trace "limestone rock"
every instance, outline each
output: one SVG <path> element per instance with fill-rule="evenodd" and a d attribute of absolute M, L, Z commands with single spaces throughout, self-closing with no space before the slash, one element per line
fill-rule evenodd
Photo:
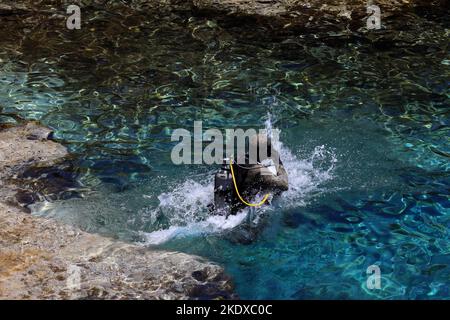
<path fill-rule="evenodd" d="M 32 122 L 25 125 L 10 128 L 0 132 L 0 179 L 12 175 L 13 169 L 16 173 L 25 167 L 29 167 L 33 165 L 49 165 L 65 157 L 68 154 L 66 148 L 59 144 L 50 140 L 52 131 L 37 124 Z"/>
<path fill-rule="evenodd" d="M 72 227 L 60 224 L 54 221 L 31 216 L 0 203 L 0 299 L 173 299 L 218 298 L 224 299 L 233 297 L 231 280 L 225 275 L 222 268 L 201 258 L 181 253 L 146 249 L 135 245 L 124 243 L 93 234 L 89 234 Z M 205 285 L 209 287 L 209 291 L 201 291 Z"/>
<path fill-rule="evenodd" d="M 0 299 L 194 299 L 198 298 L 213 299 L 224 299 L 234 297 L 232 284 L 221 267 L 198 257 L 182 253 L 148 249 L 137 245 L 129 244 L 86 232 L 51 220 L 26 214 L 8 200 L 10 196 L 15 194 L 18 185 L 13 183 L 13 178 L 31 166 L 50 165 L 59 161 L 67 155 L 66 149 L 58 143 L 48 140 L 51 131 L 34 123 L 29 124 L 0 131 Z"/>

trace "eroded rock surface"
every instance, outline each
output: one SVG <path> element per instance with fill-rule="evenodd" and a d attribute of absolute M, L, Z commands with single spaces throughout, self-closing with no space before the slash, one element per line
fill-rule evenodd
<path fill-rule="evenodd" d="M 248 14 L 255 14 L 264 16 L 297 15 L 302 11 L 317 12 L 322 11 L 327 12 L 334 12 L 337 8 L 346 6 L 350 9 L 354 9 L 358 8 L 365 9 L 368 4 L 375 4 L 387 10 L 393 10 L 401 8 L 404 6 L 411 6 L 433 2 L 434 1 L 414 0 L 193 0 L 193 4 L 197 7 L 202 8 L 214 8 L 231 12 L 240 12 Z"/>
<path fill-rule="evenodd" d="M 67 150 L 61 145 L 50 140 L 52 136 L 52 131 L 32 122 L 22 126 L 13 127 L 0 132 L 0 178 L 4 178 L 12 175 L 31 165 L 41 165 L 45 164 L 50 165 L 63 158 L 67 155 Z"/>
<path fill-rule="evenodd" d="M 344 10 L 344 15 L 351 14 L 352 11 L 366 11 L 367 4 L 374 4 L 380 6 L 384 11 L 388 12 L 398 10 L 407 7 L 445 4 L 445 0 L 132 0 L 124 2 L 118 1 L 90 0 L 61 0 L 57 1 L 43 0 L 28 0 L 19 2 L 10 0 L 5 0 L 0 5 L 0 11 L 19 11 L 56 12 L 63 13 L 69 4 L 76 4 L 83 8 L 95 7 L 98 8 L 111 8 L 124 6 L 138 10 L 157 11 L 163 12 L 184 10 L 184 11 L 207 10 L 218 11 L 230 14 L 235 14 L 256 15 L 270 17 L 298 17 L 315 15 L 319 16 L 324 14 L 340 12 Z M 343 9 L 345 5 L 347 8 Z"/>
<path fill-rule="evenodd" d="M 222 268 L 197 257 L 175 252 L 154 251 L 84 232 L 72 227 L 48 220 L 31 216 L 0 203 L 0 299 L 177 299 L 200 298 L 231 298 L 232 287 Z"/>
<path fill-rule="evenodd" d="M 53 164 L 66 156 L 67 152 L 64 147 L 48 139 L 50 131 L 35 123 L 0 131 L 0 299 L 151 299 L 228 298 L 233 297 L 231 281 L 224 273 L 222 268 L 199 257 L 176 252 L 152 250 L 92 234 L 85 233 L 78 229 L 55 221 L 33 216 L 23 212 L 19 206 L 12 205 L 9 197 L 14 195 L 17 185 L 9 183 L 12 177 L 32 166 Z"/>

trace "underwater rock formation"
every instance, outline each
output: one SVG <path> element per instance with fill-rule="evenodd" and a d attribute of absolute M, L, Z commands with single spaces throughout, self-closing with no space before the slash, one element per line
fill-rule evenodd
<path fill-rule="evenodd" d="M 379 5 L 384 12 L 392 12 L 407 7 L 439 5 L 444 5 L 445 0 L 323 0 L 132 0 L 125 3 L 117 1 L 91 0 L 61 0 L 57 1 L 41 0 L 27 0 L 19 2 L 9 0 L 0 3 L 0 11 L 17 11 L 56 12 L 63 13 L 68 5 L 75 4 L 81 7 L 111 8 L 126 6 L 133 9 L 141 10 L 166 12 L 171 11 L 185 11 L 206 10 L 238 15 L 251 15 L 267 17 L 281 17 L 293 19 L 298 21 L 304 18 L 308 20 L 313 16 L 317 17 L 331 14 L 349 18 L 354 11 L 365 12 L 368 4 Z"/>
<path fill-rule="evenodd" d="M 212 30 L 220 29 L 222 34 L 241 24 L 250 29 L 260 26 L 265 28 L 265 32 L 272 32 L 282 34 L 300 31 L 314 32 L 325 31 L 364 34 L 371 31 L 368 27 L 368 19 L 375 14 L 373 8 L 369 9 L 369 5 L 378 5 L 380 12 L 380 20 L 378 28 L 385 29 L 387 20 L 400 14 L 415 13 L 431 9 L 435 11 L 444 10 L 449 6 L 448 1 L 444 0 L 309 0 L 132 0 L 124 2 L 120 1 L 96 0 L 61 0 L 57 1 L 43 0 L 34 1 L 26 0 L 19 3 L 12 1 L 3 1 L 0 5 L 0 14 L 7 17 L 17 15 L 27 16 L 22 20 L 30 26 L 39 24 L 46 20 L 55 20 L 64 28 L 69 15 L 66 11 L 69 5 L 80 5 L 81 14 L 88 16 L 100 11 L 115 12 L 125 17 L 136 13 L 161 18 L 168 21 L 182 20 L 187 21 L 200 17 L 206 19 L 208 27 Z M 82 19 L 81 26 L 87 23 Z"/>
<path fill-rule="evenodd" d="M 58 143 L 48 140 L 51 131 L 32 123 L 25 126 L 10 128 L 0 132 L 0 299 L 166 299 L 225 298 L 233 297 L 231 282 L 221 267 L 195 256 L 180 253 L 149 249 L 84 232 L 74 227 L 68 226 L 55 221 L 26 214 L 13 199 L 18 187 L 12 178 L 32 166 L 48 166 L 56 163 L 67 155 L 66 149 Z"/>
<path fill-rule="evenodd" d="M 23 126 L 9 128 L 0 132 L 0 180 L 4 178 L 18 172 L 31 165 L 41 165 L 45 164 L 50 165 L 66 156 L 68 151 L 61 145 L 50 140 L 52 136 L 52 131 L 48 129 L 31 122 Z"/>
<path fill-rule="evenodd" d="M 193 4 L 198 8 L 215 9 L 237 13 L 243 13 L 251 15 L 272 16 L 297 16 L 303 13 L 316 13 L 320 12 L 329 13 L 339 11 L 346 5 L 348 10 L 360 9 L 365 11 L 367 4 L 372 4 L 377 5 L 388 11 L 396 10 L 405 6 L 412 6 L 430 4 L 434 1 L 414 0 L 324 0 L 234 0 L 193 0 Z M 438 3 L 440 0 L 433 2 Z"/>
<path fill-rule="evenodd" d="M 347 29 L 356 30 L 366 26 L 366 20 L 374 12 L 368 9 L 368 5 L 377 5 L 380 9 L 381 18 L 385 18 L 393 15 L 401 11 L 416 10 L 421 7 L 432 7 L 436 8 L 448 6 L 444 0 L 327 0 L 192 0 L 195 10 L 208 12 L 212 15 L 221 16 L 249 17 L 255 19 L 259 25 L 269 25 L 272 30 L 283 30 L 302 29 L 311 30 L 315 28 L 332 30 L 339 29 Z"/>

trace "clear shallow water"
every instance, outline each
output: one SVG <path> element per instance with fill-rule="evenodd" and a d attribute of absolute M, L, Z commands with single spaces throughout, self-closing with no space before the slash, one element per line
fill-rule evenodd
<path fill-rule="evenodd" d="M 331 299 L 348 298 L 448 299 L 450 274 L 449 214 L 450 210 L 449 77 L 448 24 L 445 11 L 437 15 L 424 11 L 385 21 L 387 29 L 377 32 L 316 30 L 302 34 L 269 34 L 263 28 L 198 17 L 182 17 L 159 20 L 135 15 L 88 12 L 89 27 L 79 33 L 65 30 L 61 21 L 37 17 L 20 20 L 13 16 L 2 17 L 2 25 L 8 32 L 1 34 L 0 119 L 1 123 L 13 123 L 22 119 L 36 119 L 55 129 L 57 139 L 68 146 L 73 155 L 74 167 L 84 187 L 83 198 L 44 203 L 35 207 L 37 214 L 51 216 L 91 231 L 115 236 L 130 241 L 202 255 L 222 264 L 234 278 L 238 294 L 243 298 Z M 209 217 L 206 206 L 212 198 L 212 173 L 218 168 L 205 166 L 173 166 L 170 161 L 170 133 L 177 128 L 192 129 L 193 120 L 202 120 L 205 128 L 264 127 L 270 113 L 273 126 L 281 130 L 282 156 L 290 176 L 291 190 L 264 212 L 257 240 L 248 246 L 230 240 L 230 231 L 247 219 L 245 212 L 227 221 L 219 217 Z M 371 264 L 381 265 L 383 290 L 365 289 L 366 269 Z"/>

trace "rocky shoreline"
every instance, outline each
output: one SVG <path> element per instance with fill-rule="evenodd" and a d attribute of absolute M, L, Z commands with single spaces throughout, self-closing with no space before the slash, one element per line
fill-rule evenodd
<path fill-rule="evenodd" d="M 78 5 L 83 9 L 89 9 L 93 8 L 102 9 L 127 8 L 134 10 L 167 14 L 171 12 L 192 12 L 207 11 L 216 15 L 246 16 L 263 17 L 282 20 L 282 21 L 295 24 L 308 22 L 319 19 L 352 19 L 354 14 L 357 18 L 367 14 L 367 6 L 372 4 L 379 6 L 384 13 L 392 13 L 396 11 L 420 7 L 443 7 L 447 5 L 445 0 L 314 0 L 133 0 L 125 2 L 102 0 L 61 0 L 57 1 L 43 0 L 34 1 L 27 0 L 19 2 L 7 0 L 0 3 L 0 12 L 28 12 L 61 14 L 65 15 L 67 6 L 73 4 Z"/>
<path fill-rule="evenodd" d="M 222 268 L 199 257 L 176 252 L 153 250 L 84 232 L 74 227 L 28 214 L 16 199 L 17 190 L 24 186 L 19 186 L 14 178 L 29 167 L 53 165 L 68 155 L 66 149 L 58 143 L 51 141 L 51 131 L 36 124 L 31 123 L 0 131 L 0 299 L 226 299 L 235 297 L 231 281 Z"/>

